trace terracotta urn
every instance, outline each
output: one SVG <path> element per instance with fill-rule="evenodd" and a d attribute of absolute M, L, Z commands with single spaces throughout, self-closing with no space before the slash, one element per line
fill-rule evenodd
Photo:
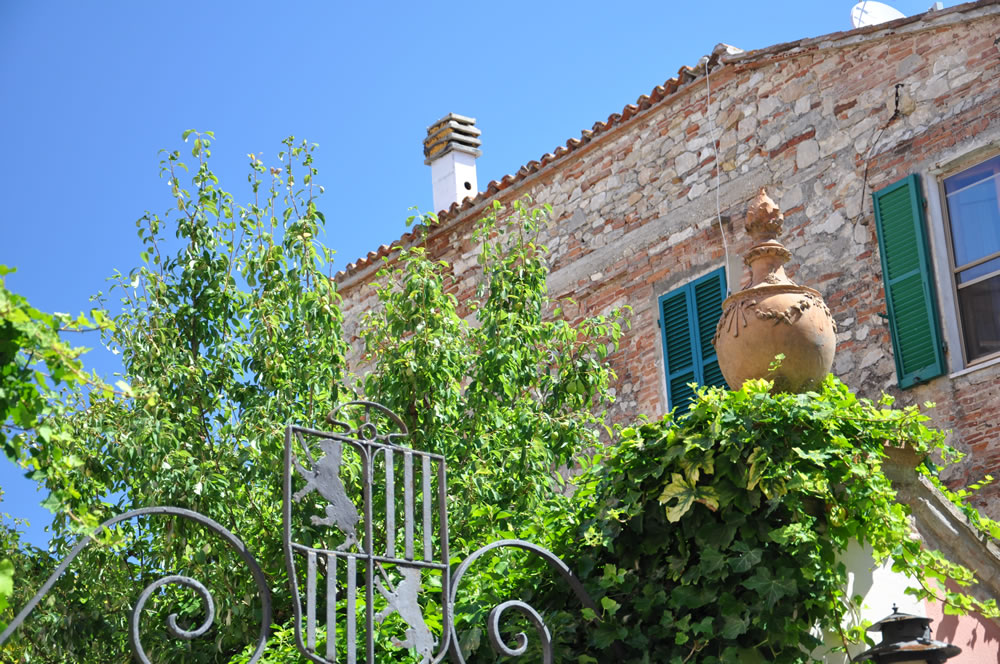
<path fill-rule="evenodd" d="M 754 244 L 743 258 L 751 273 L 750 285 L 723 301 L 723 314 L 718 324 L 713 342 L 722 372 L 731 389 L 739 389 L 747 379 L 766 378 L 773 381 L 776 392 L 803 392 L 815 388 L 831 370 L 836 344 L 836 325 L 820 293 L 813 289 L 795 284 L 786 276 L 783 265 L 791 258 L 791 253 L 776 239 L 782 230 L 783 214 L 762 188 L 747 212 L 746 229 Z"/>

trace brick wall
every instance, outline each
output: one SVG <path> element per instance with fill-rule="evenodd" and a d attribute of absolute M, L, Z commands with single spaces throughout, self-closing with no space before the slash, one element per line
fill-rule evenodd
<path fill-rule="evenodd" d="M 661 343 L 657 323 L 657 297 L 724 264 L 726 256 L 716 212 L 716 168 L 719 205 L 730 253 L 728 271 L 733 291 L 746 283 L 740 255 L 750 246 L 742 227 L 746 205 L 763 185 L 786 214 L 784 242 L 794 256 L 786 269 L 794 280 L 822 292 L 839 327 L 834 373 L 862 395 L 875 398 L 885 390 L 905 404 L 935 401 L 934 423 L 954 431 L 950 440 L 970 454 L 950 479 L 964 483 L 1000 467 L 1000 364 L 973 370 L 904 391 L 898 390 L 888 328 L 880 315 L 885 306 L 870 192 L 915 172 L 932 184 L 942 159 L 954 159 L 1000 139 L 1000 4 L 980 2 L 895 23 L 891 27 L 842 33 L 727 58 L 709 74 L 713 103 L 707 108 L 705 76 L 667 87 L 661 98 L 598 124 L 594 134 L 496 185 L 473 205 L 446 216 L 426 239 L 430 254 L 453 265 L 459 299 L 473 294 L 478 273 L 470 227 L 491 197 L 507 200 L 527 194 L 554 207 L 553 223 L 544 240 L 553 251 L 549 291 L 556 297 L 573 297 L 578 305 L 565 308 L 569 316 L 593 315 L 627 303 L 633 308 L 632 329 L 611 361 L 619 377 L 614 417 L 620 421 L 664 412 L 666 400 Z M 370 283 L 380 262 L 374 254 L 338 277 L 351 336 L 360 313 L 376 305 Z M 979 501 L 987 513 L 1000 517 L 1000 490 L 987 490 Z M 903 116 L 886 126 L 895 109 L 895 84 L 901 83 Z M 928 224 L 940 223 L 940 214 L 928 214 Z M 718 160 L 710 132 L 714 126 Z M 861 193 L 868 164 L 867 190 Z M 942 305 L 942 316 L 955 315 Z"/>

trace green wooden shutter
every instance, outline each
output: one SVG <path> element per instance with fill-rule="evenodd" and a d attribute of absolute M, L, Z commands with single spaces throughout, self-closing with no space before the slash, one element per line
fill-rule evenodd
<path fill-rule="evenodd" d="M 676 405 L 687 403 L 694 393 L 688 384 L 696 381 L 696 371 L 693 333 L 691 322 L 693 318 L 692 304 L 688 288 L 684 287 L 660 298 L 660 306 L 662 314 L 661 329 L 664 346 L 664 355 L 668 402 L 668 409 Z"/>
<path fill-rule="evenodd" d="M 703 385 L 728 387 L 720 369 L 715 349 L 712 343 L 716 328 L 722 313 L 722 303 L 726 296 L 726 284 L 724 268 L 712 273 L 692 284 L 694 291 L 702 370 L 699 383 Z"/>
<path fill-rule="evenodd" d="M 873 198 L 889 324 L 900 388 L 906 388 L 943 374 L 945 369 L 936 296 L 931 269 L 922 195 L 919 178 L 914 174 L 872 194 Z"/>
<path fill-rule="evenodd" d="M 684 408 L 694 393 L 689 383 L 725 386 L 712 342 L 716 326 L 721 314 L 721 304 L 725 296 L 725 271 L 721 268 L 708 275 L 659 297 L 661 335 L 663 343 L 668 403 L 668 408 L 679 406 Z"/>

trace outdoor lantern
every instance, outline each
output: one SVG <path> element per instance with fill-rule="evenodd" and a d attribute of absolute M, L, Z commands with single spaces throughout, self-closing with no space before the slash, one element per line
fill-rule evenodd
<path fill-rule="evenodd" d="M 932 639 L 930 627 L 931 619 L 908 614 L 900 613 L 894 603 L 893 613 L 870 627 L 868 632 L 881 631 L 883 636 L 881 643 L 851 660 L 857 663 L 872 662 L 876 664 L 937 664 L 953 657 L 961 652 L 961 647 Z"/>

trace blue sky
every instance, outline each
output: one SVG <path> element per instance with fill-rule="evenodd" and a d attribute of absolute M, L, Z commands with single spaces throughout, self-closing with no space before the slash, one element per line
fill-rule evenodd
<path fill-rule="evenodd" d="M 483 133 L 483 154 L 477 164 L 480 188 L 544 154 L 652 89 L 723 42 L 748 50 L 849 29 L 852 0 L 693 1 L 573 2 L 273 2 L 244 1 L 94 2 L 4 0 L 0 5 L 0 153 L 5 154 L 5 201 L 0 212 L 0 263 L 18 268 L 6 283 L 40 309 L 76 313 L 90 308 L 89 299 L 115 270 L 126 272 L 139 261 L 134 221 L 146 210 L 162 212 L 170 206 L 169 189 L 158 176 L 158 149 L 180 149 L 183 129 L 214 130 L 213 163 L 222 185 L 238 195 L 244 191 L 247 152 L 263 152 L 266 163 L 290 134 L 319 144 L 317 180 L 327 188 L 321 204 L 328 222 L 326 243 L 338 251 L 337 269 L 404 233 L 408 207 L 431 210 L 430 175 L 420 148 L 427 126 L 450 111 L 474 117 Z M 0 459 L 0 483 L 7 495 L 0 509 L 33 520 L 30 541 L 43 543 L 47 513 L 36 506 L 44 498 L 13 464 Z M 85 358 L 90 367 L 109 375 L 118 365 L 99 347 Z M 926 11 L 932 0 L 898 0 L 891 4 L 908 16 Z"/>

